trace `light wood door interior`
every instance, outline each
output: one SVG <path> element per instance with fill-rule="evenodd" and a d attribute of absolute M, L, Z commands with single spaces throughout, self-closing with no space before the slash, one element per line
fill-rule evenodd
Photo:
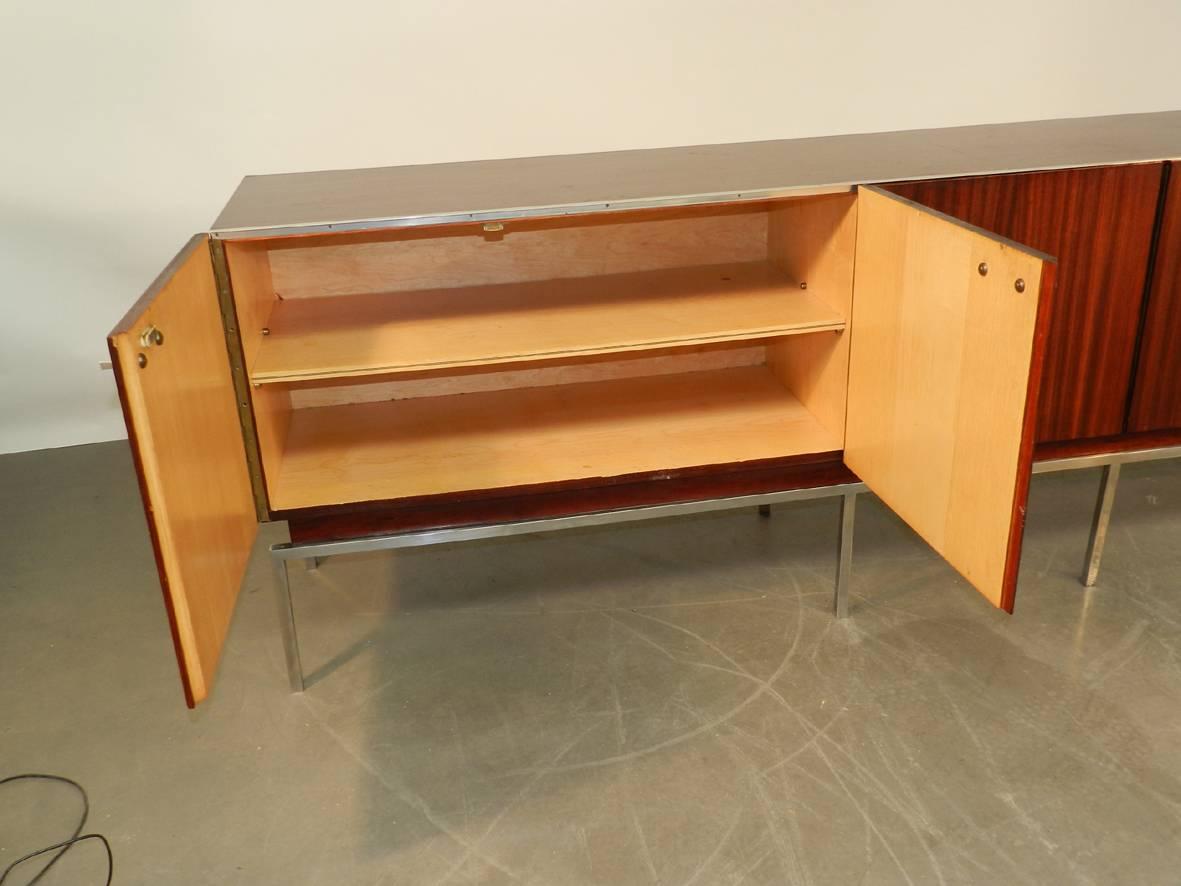
<path fill-rule="evenodd" d="M 489 233 L 479 226 L 226 243 L 235 298 L 251 305 L 240 323 L 251 377 L 270 506 L 280 512 L 327 505 L 549 483 L 840 450 L 843 438 L 856 207 L 853 194 L 734 207 L 718 206 L 506 223 L 506 230 Z"/>
<path fill-rule="evenodd" d="M 108 338 L 137 467 L 187 701 L 193 707 L 209 693 L 256 532 L 256 516 L 207 239 L 195 236 Z M 152 328 L 160 333 L 160 341 L 140 340 Z"/>
<path fill-rule="evenodd" d="M 1032 451 L 1034 402 L 1045 315 L 1038 317 L 1047 257 L 876 189 L 861 188 L 859 195 L 845 462 L 855 473 L 993 604 L 1011 611 Z"/>

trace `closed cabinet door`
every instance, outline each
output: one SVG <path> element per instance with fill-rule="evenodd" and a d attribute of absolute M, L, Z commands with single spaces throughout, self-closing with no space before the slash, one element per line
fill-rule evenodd
<path fill-rule="evenodd" d="M 859 189 L 844 461 L 850 469 L 994 605 L 1012 612 L 1031 466 L 1036 399 L 1055 264 L 1049 257 L 876 188 Z"/>
<path fill-rule="evenodd" d="M 1175 161 L 1170 166 L 1167 188 L 1163 205 L 1143 332 L 1128 426 L 1129 431 L 1181 431 L 1181 171 Z"/>
<path fill-rule="evenodd" d="M 890 191 L 1056 257 L 1059 264 L 1054 302 L 1051 309 L 1036 428 L 1036 442 L 1058 442 L 1124 433 L 1155 212 L 1161 183 L 1162 163 L 1152 163 L 893 184 Z"/>
<path fill-rule="evenodd" d="M 186 701 L 191 708 L 208 696 L 257 529 L 256 514 L 207 237 L 194 237 L 108 337 L 109 344 L 169 618 Z"/>

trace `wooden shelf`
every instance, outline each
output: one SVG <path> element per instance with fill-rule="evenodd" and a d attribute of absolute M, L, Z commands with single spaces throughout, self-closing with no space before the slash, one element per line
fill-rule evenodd
<path fill-rule="evenodd" d="M 823 427 L 764 365 L 682 374 L 294 410 L 281 467 L 271 485 L 271 506 L 278 510 L 574 480 L 839 450 L 842 441 Z"/>
<path fill-rule="evenodd" d="M 759 339 L 845 328 L 845 319 L 766 261 L 587 277 L 406 292 L 282 300 L 275 305 L 268 322 L 269 333 L 260 343 L 251 378 L 257 385 L 506 363 L 717 342 Z"/>

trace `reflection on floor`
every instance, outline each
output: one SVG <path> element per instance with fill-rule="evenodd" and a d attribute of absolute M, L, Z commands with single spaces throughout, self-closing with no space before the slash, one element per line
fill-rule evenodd
<path fill-rule="evenodd" d="M 1078 583 L 1098 471 L 1035 477 L 1016 615 L 997 613 L 870 496 L 858 508 L 851 619 L 840 624 L 830 616 L 838 503 L 831 500 L 777 507 L 768 521 L 750 511 L 635 526 L 330 560 L 314 572 L 291 568 L 304 658 L 313 683 L 302 697 L 287 692 L 263 544 L 281 539 L 281 527 L 266 527 L 248 577 L 213 698 L 195 713 L 184 709 L 126 444 L 118 443 L 0 457 L 0 772 L 49 771 L 77 778 L 91 793 L 91 826 L 112 839 L 119 883 L 507 883 L 568 884 L 1172 882 L 1181 860 L 1181 464 L 1159 463 L 1125 467 L 1100 583 L 1088 593 Z M 68 836 L 78 808 L 70 795 L 22 788 L 0 797 L 0 869 L 28 847 Z M 42 882 L 93 883 L 97 854 L 82 848 Z"/>

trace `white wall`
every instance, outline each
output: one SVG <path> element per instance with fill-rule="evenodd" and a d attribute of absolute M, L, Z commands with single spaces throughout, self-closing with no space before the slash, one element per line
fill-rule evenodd
<path fill-rule="evenodd" d="M 243 174 L 664 146 L 1181 108 L 1181 2 L 998 0 L 970 5 L 938 0 L 775 2 L 771 0 L 597 0 L 289 0 L 272 3 L 220 0 L 191 5 L 173 0 L 0 0 L 0 288 L 4 309 L 0 337 L 0 453 L 124 437 L 111 374 L 99 371 L 107 331 L 190 234 L 208 226 Z"/>

